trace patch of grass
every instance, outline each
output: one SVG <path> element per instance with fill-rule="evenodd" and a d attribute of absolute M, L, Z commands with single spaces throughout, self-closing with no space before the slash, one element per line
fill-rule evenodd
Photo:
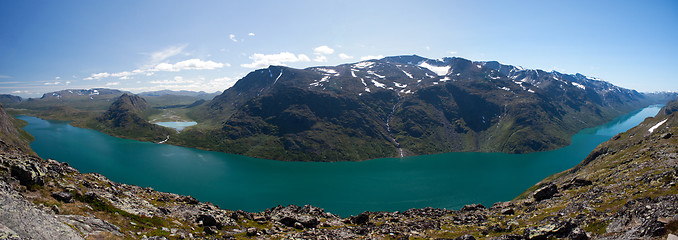
<path fill-rule="evenodd" d="M 93 210 L 97 211 L 101 211 L 113 214 L 117 214 L 133 221 L 139 223 L 149 226 L 149 227 L 166 226 L 168 225 L 165 219 L 157 217 L 149 217 L 141 216 L 129 213 L 118 208 L 97 198 L 96 197 L 78 194 L 78 193 L 73 191 L 74 199 L 75 199 L 81 202 L 88 203 Z"/>
<path fill-rule="evenodd" d="M 584 231 L 597 234 L 602 234 L 606 232 L 606 229 L 609 224 L 609 222 L 604 221 L 600 221 L 596 220 L 587 224 L 583 229 Z"/>

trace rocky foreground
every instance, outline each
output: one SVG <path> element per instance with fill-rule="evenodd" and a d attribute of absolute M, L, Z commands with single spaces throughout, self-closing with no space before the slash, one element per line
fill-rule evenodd
<path fill-rule="evenodd" d="M 668 104 L 655 118 L 649 118 L 637 127 L 616 136 L 596 149 L 579 165 L 572 169 L 547 178 L 513 201 L 496 203 L 492 206 L 468 205 L 456 211 L 430 208 L 409 210 L 401 212 L 367 212 L 344 219 L 312 206 L 279 206 L 257 213 L 222 209 L 210 203 L 200 202 L 193 197 L 155 191 L 152 189 L 112 182 L 100 174 L 82 174 L 67 164 L 39 158 L 5 141 L 0 143 L 0 239 L 139 239 L 143 238 L 162 239 L 206 238 L 211 239 L 289 239 L 293 238 L 310 239 L 550 239 L 557 238 L 580 239 L 671 239 L 678 230 L 678 101 Z M 8 137 L 4 132 L 0 137 Z"/>

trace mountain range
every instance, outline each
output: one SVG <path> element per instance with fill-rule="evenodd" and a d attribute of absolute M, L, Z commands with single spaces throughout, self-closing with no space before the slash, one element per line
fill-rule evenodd
<path fill-rule="evenodd" d="M 564 74 L 554 71 L 531 70 L 492 61 L 478 62 L 460 58 L 429 59 L 414 55 L 389 57 L 348 64 L 300 69 L 278 66 L 253 71 L 212 100 L 192 109 L 189 115 L 201 124 L 215 127 L 207 130 L 203 128 L 188 129 L 169 143 L 279 160 L 324 161 L 361 160 L 375 158 L 462 151 L 494 151 L 512 153 L 522 153 L 550 150 L 568 145 L 571 136 L 581 129 L 601 124 L 628 111 L 657 102 L 666 102 L 668 98 L 647 95 L 579 74 Z"/>
<path fill-rule="evenodd" d="M 493 61 L 473 61 L 461 58 L 429 59 L 413 55 L 389 57 L 346 64 L 298 69 L 281 66 L 272 66 L 251 72 L 217 96 L 210 98 L 201 92 L 158 91 L 138 94 L 153 109 L 168 109 L 172 119 L 194 120 L 200 124 L 177 133 L 148 123 L 158 119 L 149 117 L 159 111 L 147 111 L 124 127 L 101 123 L 120 122 L 115 116 L 127 116 L 126 109 L 114 104 L 125 93 L 127 99 L 135 95 L 114 89 L 66 90 L 44 94 L 42 98 L 23 100 L 8 96 L 0 98 L 13 112 L 72 121 L 78 126 L 93 128 L 115 136 L 156 142 L 171 136 L 165 143 L 276 160 L 309 161 L 352 161 L 378 158 L 465 151 L 520 153 L 551 150 L 568 145 L 572 136 L 581 129 L 598 125 L 630 111 L 652 104 L 665 102 L 676 97 L 676 93 L 643 93 L 619 87 L 607 82 L 580 74 L 565 74 L 554 71 L 526 69 Z"/>

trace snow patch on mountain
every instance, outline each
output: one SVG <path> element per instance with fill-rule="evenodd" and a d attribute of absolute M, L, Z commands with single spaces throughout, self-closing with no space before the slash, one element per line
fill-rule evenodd
<path fill-rule="evenodd" d="M 435 73 L 440 76 L 442 76 L 446 75 L 449 71 L 451 67 L 452 66 L 434 66 L 424 61 L 425 62 L 421 62 L 418 66 L 424 68 L 425 68 Z"/>
<path fill-rule="evenodd" d="M 354 64 L 353 63 L 353 67 L 360 69 L 368 68 L 373 66 L 376 63 L 368 61 L 363 61 L 365 62 L 361 62 Z"/>
<path fill-rule="evenodd" d="M 375 80 L 371 80 L 373 84 L 377 87 L 382 88 L 386 88 L 386 85 Z"/>
<path fill-rule="evenodd" d="M 583 85 L 578 83 L 572 82 L 572 85 L 584 90 L 587 88 Z"/>

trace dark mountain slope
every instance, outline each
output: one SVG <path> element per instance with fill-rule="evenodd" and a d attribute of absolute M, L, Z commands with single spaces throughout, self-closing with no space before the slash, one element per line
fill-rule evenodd
<path fill-rule="evenodd" d="M 172 130 L 150 123 L 143 118 L 155 112 L 155 109 L 151 108 L 149 104 L 142 98 L 136 95 L 125 93 L 112 103 L 108 110 L 98 117 L 85 123 L 87 127 L 103 132 L 110 135 L 156 142 L 166 139 L 172 133 Z"/>
<path fill-rule="evenodd" d="M 28 153 L 33 153 L 29 145 L 29 144 L 33 139 L 31 135 L 21 129 L 26 123 L 22 121 L 9 116 L 5 110 L 4 106 L 0 103 L 0 141 L 2 141 L 6 144 L 0 145 L 0 150 L 5 151 L 9 151 L 5 148 L 14 148 L 20 151 Z"/>
<path fill-rule="evenodd" d="M 218 126 L 215 130 L 197 129 L 184 132 L 175 144 L 218 150 L 258 157 L 285 160 L 341 161 L 458 151 L 499 151 L 511 153 L 521 153 L 550 150 L 567 145 L 571 136 L 582 128 L 598 125 L 622 114 L 660 100 L 659 97 L 647 98 L 643 94 L 578 74 L 573 75 L 525 69 L 496 62 L 476 62 L 460 58 L 428 59 L 414 55 L 392 57 L 349 64 L 301 69 L 274 66 L 252 72 L 211 101 L 193 109 L 190 115 L 205 125 Z"/>

